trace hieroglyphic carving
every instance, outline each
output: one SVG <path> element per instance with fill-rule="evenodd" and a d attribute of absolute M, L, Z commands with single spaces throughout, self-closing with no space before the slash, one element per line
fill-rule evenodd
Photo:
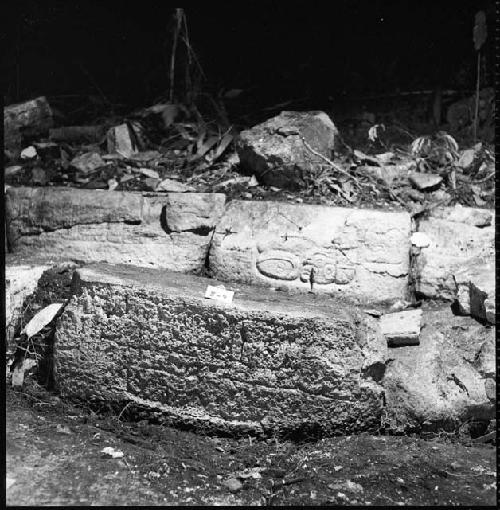
<path fill-rule="evenodd" d="M 297 279 L 300 272 L 300 263 L 298 257 L 295 255 L 286 251 L 280 250 L 267 250 L 260 254 L 256 263 L 257 268 L 263 275 L 274 279 L 290 281 Z"/>
<path fill-rule="evenodd" d="M 258 257 L 256 263 L 257 270 L 263 275 L 269 278 L 280 280 L 292 281 L 298 278 L 303 282 L 309 282 L 311 271 L 314 267 L 314 282 L 320 285 L 324 285 L 333 283 L 341 285 L 347 284 L 353 280 L 356 272 L 355 266 L 346 262 L 345 258 L 338 260 L 334 253 L 329 253 L 315 252 L 301 260 L 298 256 L 285 250 L 264 250 Z"/>

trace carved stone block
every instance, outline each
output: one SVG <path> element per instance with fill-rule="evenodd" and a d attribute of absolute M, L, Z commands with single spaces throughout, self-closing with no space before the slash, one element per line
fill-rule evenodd
<path fill-rule="evenodd" d="M 216 277 L 229 281 L 236 281 L 308 291 L 341 295 L 363 301 L 382 301 L 406 296 L 408 283 L 411 218 L 406 212 L 387 212 L 375 210 L 359 210 L 310 205 L 296 205 L 273 202 L 232 201 L 228 206 L 215 231 L 210 254 L 210 267 Z"/>

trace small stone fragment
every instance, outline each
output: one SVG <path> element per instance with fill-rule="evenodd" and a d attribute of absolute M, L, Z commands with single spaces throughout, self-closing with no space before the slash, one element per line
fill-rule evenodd
<path fill-rule="evenodd" d="M 11 166 L 5 167 L 4 172 L 5 177 L 7 177 L 19 173 L 24 168 L 20 165 L 15 165 Z"/>
<path fill-rule="evenodd" d="M 413 345 L 419 345 L 420 341 L 419 338 L 421 326 L 422 309 L 416 309 L 383 315 L 380 319 L 380 325 L 382 334 L 385 338 L 389 347 L 397 347 Z"/>
<path fill-rule="evenodd" d="M 409 175 L 409 179 L 410 183 L 416 187 L 420 191 L 424 191 L 429 190 L 436 187 L 440 185 L 444 178 L 436 174 L 426 173 L 420 173 L 414 172 Z"/>
<path fill-rule="evenodd" d="M 138 152 L 137 148 L 133 142 L 130 133 L 128 125 L 126 123 L 110 128 L 107 133 L 107 147 L 108 153 L 113 153 L 115 152 L 126 158 L 130 157 Z"/>
<path fill-rule="evenodd" d="M 489 400 L 493 402 L 496 401 L 496 384 L 494 379 L 492 378 L 487 378 L 485 381 L 485 389 L 486 395 Z"/>
<path fill-rule="evenodd" d="M 72 159 L 70 165 L 75 168 L 83 174 L 86 175 L 90 174 L 98 168 L 103 166 L 106 164 L 99 154 L 95 152 L 88 152 L 76 157 Z"/>
<path fill-rule="evenodd" d="M 223 482 L 223 485 L 227 488 L 232 492 L 236 492 L 240 490 L 241 489 L 243 485 L 238 479 L 234 478 L 229 478 Z"/>
<path fill-rule="evenodd" d="M 37 156 L 37 152 L 35 147 L 34 146 L 30 146 L 22 150 L 20 155 L 21 159 L 32 159 L 36 157 Z"/>
<path fill-rule="evenodd" d="M 188 191 L 192 191 L 192 188 L 184 184 L 174 180 L 166 178 L 159 183 L 155 191 L 165 191 L 170 192 L 183 193 Z"/>
<path fill-rule="evenodd" d="M 465 170 L 470 168 L 469 167 L 473 164 L 475 158 L 476 152 L 474 149 L 467 149 L 462 152 L 458 161 L 457 166 L 458 166 Z"/>
<path fill-rule="evenodd" d="M 459 313 L 466 315 L 470 315 L 475 318 L 495 324 L 496 320 L 495 313 L 495 295 L 494 260 L 485 260 L 481 257 L 477 257 L 472 259 L 455 271 L 454 276 L 456 287 L 456 294 Z"/>
<path fill-rule="evenodd" d="M 431 242 L 430 238 L 424 233 L 422 232 L 414 232 L 411 237 L 411 244 L 420 248 L 424 248 L 429 246 Z"/>

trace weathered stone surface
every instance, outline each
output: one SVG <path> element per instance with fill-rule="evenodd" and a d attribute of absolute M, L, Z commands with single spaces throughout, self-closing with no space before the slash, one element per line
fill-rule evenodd
<path fill-rule="evenodd" d="M 418 345 L 421 326 L 422 309 L 416 309 L 414 310 L 409 310 L 393 313 L 383 315 L 380 319 L 380 323 L 381 333 L 387 341 L 389 347 L 398 347 L 410 345 Z"/>
<path fill-rule="evenodd" d="M 33 293 L 43 272 L 48 269 L 51 265 L 38 263 L 5 265 L 5 300 L 6 322 L 5 320 L 7 346 L 11 344 L 17 323 L 23 311 L 22 306 L 26 297 Z"/>
<path fill-rule="evenodd" d="M 87 399 L 94 398 L 117 402 L 132 402 L 155 408 L 188 422 L 199 422 L 228 430 L 281 431 L 299 429 L 307 425 L 320 428 L 329 433 L 352 432 L 377 428 L 380 420 L 381 387 L 364 373 L 374 363 L 384 361 L 385 343 L 375 331 L 376 321 L 329 299 L 319 300 L 312 296 L 289 296 L 238 285 L 232 305 L 225 305 L 203 298 L 206 286 L 215 281 L 198 277 L 142 268 L 99 265 L 78 270 L 74 282 L 75 296 L 71 299 L 58 323 L 55 346 L 57 380 L 62 396 Z"/>
<path fill-rule="evenodd" d="M 32 100 L 21 103 L 9 105 L 4 108 L 4 141 L 5 149 L 8 155 L 13 158 L 18 157 L 22 147 L 23 135 L 27 133 L 32 136 L 36 134 L 43 134 L 47 132 L 53 123 L 52 111 L 45 97 L 41 96 Z"/>
<path fill-rule="evenodd" d="M 410 183 L 414 185 L 418 190 L 422 191 L 429 190 L 435 188 L 440 185 L 443 179 L 439 174 L 412 172 L 409 176 Z"/>
<path fill-rule="evenodd" d="M 338 133 L 337 129 L 327 114 L 319 111 L 303 112 L 284 111 L 279 115 L 272 118 L 263 123 L 241 132 L 237 147 L 241 167 L 251 174 L 255 174 L 261 183 L 294 189 L 304 185 L 304 177 L 313 175 L 325 162 L 307 148 L 301 137 L 316 151 L 326 157 L 331 158 L 335 142 L 335 137 Z"/>
<path fill-rule="evenodd" d="M 379 301 L 406 297 L 408 280 L 411 219 L 406 212 L 393 213 L 374 210 L 359 210 L 310 205 L 297 205 L 269 202 L 233 201 L 227 207 L 224 215 L 217 225 L 210 252 L 210 267 L 216 277 L 224 280 L 284 287 L 308 291 L 311 287 L 310 278 L 313 267 L 313 291 L 321 293 L 328 292 L 364 301 Z"/>
<path fill-rule="evenodd" d="M 24 254 L 36 253 L 41 256 L 64 254 L 67 258 L 85 261 L 105 261 L 111 263 L 124 263 L 142 266 L 167 268 L 176 271 L 201 271 L 204 267 L 213 229 L 223 210 L 225 199 L 224 194 L 167 194 L 155 196 L 144 196 L 138 193 L 60 188 L 12 188 L 7 189 L 6 204 L 8 235 L 13 252 Z"/>
<path fill-rule="evenodd" d="M 98 152 L 88 152 L 75 157 L 72 159 L 70 164 L 80 172 L 84 175 L 90 174 L 99 168 L 106 165 L 105 161 L 102 158 Z"/>
<path fill-rule="evenodd" d="M 475 318 L 495 324 L 495 265 L 494 260 L 485 260 L 481 258 L 469 260 L 466 264 L 455 271 L 453 275 L 456 283 L 458 307 L 460 312 L 466 315 L 470 315 Z"/>
<path fill-rule="evenodd" d="M 382 383 L 385 389 L 387 421 L 393 429 L 408 430 L 431 426 L 452 429 L 459 423 L 479 410 L 492 413 L 491 419 L 495 412 L 489 401 L 485 387 L 485 380 L 495 363 L 494 346 L 495 339 L 494 328 L 486 328 L 471 318 L 455 316 L 451 321 L 449 307 L 445 307 L 441 310 L 425 311 L 423 321 L 425 325 L 420 332 L 420 345 L 391 349 L 390 356 Z"/>
<path fill-rule="evenodd" d="M 431 217 L 437 219 L 442 219 L 454 223 L 464 224 L 481 228 L 491 226 L 494 220 L 494 211 L 483 209 L 465 207 L 457 203 L 454 207 L 443 207 L 432 210 Z"/>
<path fill-rule="evenodd" d="M 494 218 L 491 211 L 461 207 L 451 208 L 438 208 L 432 212 L 429 218 L 421 220 L 417 230 L 426 234 L 431 241 L 428 247 L 422 247 L 419 254 L 415 258 L 415 264 L 417 276 L 416 287 L 417 291 L 428 297 L 452 300 L 456 299 L 456 287 L 453 275 L 457 269 L 471 263 L 473 259 L 480 257 L 487 261 L 492 261 L 494 256 L 494 241 L 495 237 Z"/>

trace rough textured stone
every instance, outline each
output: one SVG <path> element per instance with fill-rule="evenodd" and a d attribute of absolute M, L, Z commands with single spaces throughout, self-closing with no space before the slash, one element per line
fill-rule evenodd
<path fill-rule="evenodd" d="M 263 123 L 241 132 L 237 147 L 241 167 L 248 172 L 257 176 L 260 182 L 270 185 L 294 189 L 303 186 L 305 177 L 310 177 L 326 163 L 306 147 L 301 137 L 316 151 L 326 157 L 331 158 L 335 143 L 335 138 L 338 133 L 337 129 L 326 113 L 318 111 L 308 112 L 301 112 L 283 111 L 281 114 Z"/>
<path fill-rule="evenodd" d="M 389 347 L 398 347 L 408 345 L 418 345 L 421 325 L 422 311 L 420 308 L 415 310 L 408 310 L 400 312 L 387 314 L 383 315 L 380 319 L 381 334 L 386 338 Z"/>
<path fill-rule="evenodd" d="M 271 202 L 232 201 L 217 225 L 210 252 L 210 267 L 216 277 L 224 280 L 291 288 L 306 291 L 310 290 L 311 269 L 314 268 L 313 281 L 313 291 L 321 293 L 326 292 L 366 301 L 380 301 L 407 297 L 411 220 L 406 212 L 393 213 L 374 210 L 359 210 L 309 205 L 295 205 Z"/>
<path fill-rule="evenodd" d="M 96 170 L 100 167 L 105 166 L 105 161 L 103 160 L 98 152 L 89 152 L 80 155 L 76 157 L 71 160 L 71 166 L 75 168 L 84 175 L 88 175 Z"/>
<path fill-rule="evenodd" d="M 225 306 L 203 297 L 207 284 L 214 284 L 213 280 L 150 269 L 99 265 L 78 270 L 74 282 L 75 296 L 70 300 L 57 326 L 55 349 L 57 380 L 62 395 L 68 397 L 137 403 L 156 408 L 189 422 L 198 422 L 231 430 L 243 427 L 249 430 L 263 431 L 303 429 L 306 425 L 319 428 L 328 433 L 352 432 L 377 428 L 380 420 L 381 388 L 366 372 L 374 361 L 374 353 L 380 353 L 378 364 L 384 359 L 385 345 L 375 329 L 376 321 L 330 300 L 319 300 L 312 296 L 288 296 L 241 285 L 235 288 L 234 304 Z"/>
<path fill-rule="evenodd" d="M 471 260 L 466 264 L 457 270 L 453 275 L 455 280 L 457 292 L 457 300 L 460 313 L 473 316 L 475 318 L 495 324 L 495 267 L 494 260 L 485 260 L 481 258 Z"/>
<path fill-rule="evenodd" d="M 421 220 L 418 226 L 418 231 L 424 233 L 431 239 L 430 246 L 421 248 L 420 252 L 415 258 L 415 266 L 417 275 L 416 284 L 416 290 L 427 297 L 454 300 L 456 296 L 456 284 L 453 276 L 456 270 L 465 265 L 470 264 L 472 260 L 480 257 L 487 261 L 492 261 L 494 256 L 494 242 L 495 236 L 494 219 L 491 211 L 461 207 L 451 208 L 438 208 L 432 212 L 429 218 Z"/>
<path fill-rule="evenodd" d="M 26 297 L 33 293 L 43 272 L 48 269 L 51 265 L 38 263 L 26 264 L 18 264 L 6 265 L 5 270 L 5 301 L 6 321 L 5 321 L 7 345 L 11 345 L 17 323 L 22 313 L 22 306 Z"/>
<path fill-rule="evenodd" d="M 21 254 L 37 253 L 41 256 L 63 254 L 68 258 L 89 262 L 96 261 L 106 261 L 110 263 L 124 263 L 142 266 L 167 268 L 176 271 L 201 271 L 204 266 L 214 226 L 223 211 L 225 196 L 221 194 L 205 194 L 201 193 L 148 196 L 138 193 L 60 188 L 8 188 L 6 206 L 9 243 L 14 252 Z"/>
<path fill-rule="evenodd" d="M 391 349 L 382 383 L 385 389 L 387 421 L 391 424 L 391 428 L 409 431 L 432 425 L 452 429 L 459 423 L 479 410 L 495 413 L 489 402 L 485 387 L 485 376 L 495 363 L 494 346 L 494 328 L 486 328 L 469 317 L 454 316 L 451 321 L 449 307 L 424 313 L 423 321 L 425 325 L 420 332 L 420 346 Z"/>
<path fill-rule="evenodd" d="M 22 147 L 23 135 L 30 134 L 31 136 L 45 134 L 53 124 L 53 118 L 52 111 L 45 97 L 41 96 L 32 100 L 21 103 L 9 105 L 4 108 L 4 144 L 6 153 L 13 158 L 18 157 Z"/>

